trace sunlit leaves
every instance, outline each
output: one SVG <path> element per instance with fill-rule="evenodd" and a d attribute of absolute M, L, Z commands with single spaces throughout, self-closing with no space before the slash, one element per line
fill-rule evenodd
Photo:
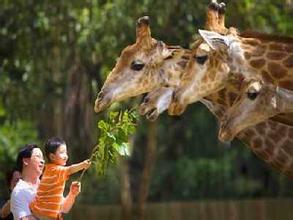
<path fill-rule="evenodd" d="M 106 169 L 110 163 L 117 163 L 118 158 L 121 156 L 129 156 L 131 151 L 129 142 L 130 140 L 130 136 L 135 133 L 136 129 L 136 124 L 137 116 L 136 112 L 129 110 L 122 112 L 110 112 L 108 118 L 105 120 L 101 120 L 98 122 L 99 134 L 98 144 L 93 150 L 92 161 L 94 162 L 99 173 L 104 174 Z"/>
<path fill-rule="evenodd" d="M 19 120 L 18 122 L 13 124 L 5 123 L 0 126 L 0 164 L 3 164 L 3 162 L 12 162 L 12 166 L 14 164 L 14 160 L 16 159 L 17 152 L 24 144 L 29 143 L 35 143 L 37 139 L 37 133 L 35 129 L 34 128 L 32 123 L 27 121 L 21 121 Z M 2 110 L 1 109 L 1 105 L 0 107 L 0 111 L 4 111 Z"/>

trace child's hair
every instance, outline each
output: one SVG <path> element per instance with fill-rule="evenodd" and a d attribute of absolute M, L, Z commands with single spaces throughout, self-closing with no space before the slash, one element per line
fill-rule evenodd
<path fill-rule="evenodd" d="M 53 154 L 55 154 L 59 146 L 63 145 L 64 143 L 65 145 L 65 141 L 63 139 L 56 137 L 51 137 L 53 138 L 49 138 L 46 142 L 44 147 L 45 149 L 45 155 L 49 162 L 51 162 L 49 155 L 52 153 Z"/>

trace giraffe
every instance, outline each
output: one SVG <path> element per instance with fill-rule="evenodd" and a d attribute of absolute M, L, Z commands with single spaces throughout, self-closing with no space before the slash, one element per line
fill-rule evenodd
<path fill-rule="evenodd" d="M 145 98 L 141 105 L 139 109 L 140 114 L 145 115 L 150 120 L 156 120 L 159 114 L 166 110 L 167 104 L 166 106 L 166 101 L 170 103 L 173 94 L 179 84 L 181 84 L 182 76 L 187 75 L 183 73 L 186 69 L 181 69 L 181 71 L 179 67 L 178 71 L 181 73 L 176 74 L 180 76 L 179 78 L 175 78 L 179 81 L 177 83 L 173 83 L 173 85 L 177 85 L 175 87 L 161 88 L 149 93 Z M 218 4 L 218 3 L 213 1 L 208 5 L 208 9 L 206 15 L 206 23 L 205 25 L 206 29 L 216 31 L 220 33 L 227 33 L 228 29 L 225 27 L 224 22 L 225 4 L 223 3 Z M 157 103 L 156 105 L 153 105 L 153 101 Z M 162 97 L 159 97 L 161 93 Z M 150 102 L 147 101 L 150 100 Z"/>
<path fill-rule="evenodd" d="M 182 48 L 178 46 L 167 46 L 166 44 L 151 37 L 151 33 L 149 25 L 149 17 L 145 16 L 138 19 L 136 27 L 136 42 L 123 50 L 115 66 L 108 76 L 101 90 L 96 99 L 94 108 L 95 112 L 99 112 L 105 109 L 114 102 L 123 100 L 130 97 L 137 96 L 141 94 L 146 93 L 162 86 L 174 86 L 180 80 L 176 79 L 179 77 L 177 69 L 182 69 L 182 66 L 185 66 L 190 56 L 190 50 Z"/>
<path fill-rule="evenodd" d="M 165 111 L 169 106 L 172 100 L 174 89 L 173 87 L 166 87 L 164 86 L 159 88 L 148 93 L 144 98 L 138 109 L 139 114 L 144 115 L 146 115 L 146 118 L 151 121 L 155 121 L 161 113 Z"/>
<path fill-rule="evenodd" d="M 246 144 L 246 146 L 267 163 L 281 172 L 292 177 L 293 171 L 293 166 L 291 162 L 291 158 L 293 153 L 290 147 L 293 143 L 293 127 L 278 122 L 273 120 L 262 121 L 259 125 L 249 127 L 237 134 L 237 137 Z M 225 88 L 202 99 L 201 101 L 219 120 L 237 97 L 242 83 L 242 77 L 238 75 L 234 77 L 228 77 Z M 166 110 L 169 106 L 174 88 L 169 87 L 167 88 L 160 88 L 148 94 L 144 100 L 140 108 L 140 112 L 143 114 L 147 114 L 148 119 L 155 120 L 162 111 Z M 276 132 L 280 132 L 284 132 L 284 136 L 277 135 Z M 276 139 L 281 140 L 276 144 Z"/>
<path fill-rule="evenodd" d="M 180 88 L 175 91 L 173 100 L 169 108 L 169 113 L 177 115 L 182 113 L 185 109 L 187 105 L 197 101 L 204 97 L 216 92 L 224 88 L 229 77 L 239 75 L 246 80 L 253 78 L 262 79 L 265 83 L 269 83 L 286 89 L 293 90 L 293 38 L 287 37 L 281 37 L 265 34 L 253 32 L 245 32 L 240 34 L 233 28 L 229 28 L 226 34 L 222 35 L 213 31 L 199 30 L 201 38 L 196 41 L 192 50 L 192 55 L 193 59 L 190 59 L 185 71 Z M 283 121 L 293 125 L 293 117 L 286 115 Z M 282 121 L 281 116 L 278 116 L 280 121 Z"/>
<path fill-rule="evenodd" d="M 137 40 L 135 44 L 128 47 L 122 52 L 121 56 L 116 65 L 107 79 L 95 103 L 95 111 L 98 112 L 103 110 L 109 106 L 112 102 L 121 100 L 144 92 L 151 91 L 167 84 L 167 85 L 174 88 L 176 84 L 165 83 L 169 80 L 178 82 L 178 72 L 182 75 L 182 71 L 177 71 L 186 67 L 186 63 L 190 56 L 189 52 L 185 50 L 183 55 L 179 56 L 182 52 L 182 48 L 174 47 L 169 47 L 151 38 L 148 22 L 148 18 L 138 19 L 137 26 Z M 264 149 L 260 146 L 260 142 L 254 142 L 259 144 L 250 148 L 257 154 L 266 159 L 266 153 L 263 153 Z M 287 175 L 291 174 L 290 173 L 287 168 L 283 168 L 285 163 L 283 160 L 278 166 L 273 160 L 272 164 Z M 261 129 L 256 129 L 255 133 L 251 132 L 247 134 L 246 138 L 248 139 L 261 136 L 264 133 L 257 133 Z M 156 77 L 161 77 L 158 84 L 154 79 L 158 79 L 154 77 L 155 72 L 157 73 Z M 140 72 L 146 73 L 138 79 L 134 76 L 142 74 Z M 216 100 L 219 100 L 218 96 L 222 97 L 222 95 L 215 94 Z M 229 92 L 229 97 L 233 97 L 236 96 Z M 144 85 L 149 83 L 156 84 L 156 86 L 152 85 Z M 143 77 L 150 79 L 146 81 Z M 286 134 L 291 134 L 291 130 Z M 158 47 L 159 43 L 163 46 Z M 169 55 L 163 55 L 159 53 L 167 54 Z M 171 70 L 166 76 L 166 72 L 170 71 Z M 143 50 L 141 48 L 149 48 Z M 171 75 L 175 73 L 175 77 Z M 116 91 L 112 91 L 115 87 Z M 132 88 L 135 92 L 131 92 Z M 209 98 L 213 98 L 212 94 Z M 270 129 L 265 126 L 268 131 Z M 159 59 L 154 59 L 155 56 Z M 233 82 L 232 85 L 236 85 Z"/>
<path fill-rule="evenodd" d="M 236 134 L 237 138 L 241 141 L 253 152 L 261 159 L 271 167 L 287 176 L 291 178 L 293 177 L 293 162 L 292 158 L 293 154 L 293 127 L 273 120 L 265 120 L 254 126 L 247 127 Z M 218 93 L 225 94 L 225 99 L 223 99 L 219 102 L 218 95 L 217 93 L 211 95 L 200 100 L 216 117 L 219 121 L 223 116 L 236 97 L 233 93 L 237 93 L 239 86 L 231 81 L 227 87 Z M 155 121 L 156 117 L 153 116 L 154 109 L 167 109 L 171 101 L 172 93 L 173 89 L 169 87 L 162 87 L 162 88 L 155 90 L 148 94 L 143 102 L 142 107 L 144 111 L 143 113 L 150 112 L 150 119 Z"/>
<path fill-rule="evenodd" d="M 119 101 L 148 92 L 156 88 L 163 86 L 171 86 L 175 87 L 181 81 L 177 78 L 182 76 L 182 72 L 176 70 L 182 70 L 181 66 L 185 67 L 187 62 L 189 59 L 191 51 L 177 46 L 167 46 L 162 41 L 158 41 L 152 38 L 149 23 L 149 16 L 145 16 L 138 19 L 136 27 L 136 40 L 135 44 L 129 46 L 124 49 L 115 66 L 108 76 L 101 90 L 96 99 L 94 109 L 96 113 L 104 110 L 114 102 Z M 210 23 L 210 27 L 216 27 L 209 30 L 225 31 L 221 24 L 224 19 L 223 15 L 225 10 L 225 5 L 223 4 L 211 3 L 207 15 Z M 216 9 L 220 13 L 215 17 L 211 11 Z M 177 74 L 171 74 L 175 71 Z M 168 68 L 168 72 L 164 70 Z"/>
<path fill-rule="evenodd" d="M 232 140 L 234 136 L 242 130 L 246 128 L 267 120 L 272 117 L 278 114 L 283 113 L 293 112 L 293 91 L 277 87 L 270 84 L 265 84 L 261 81 L 251 80 L 253 81 L 248 82 L 243 91 L 240 98 L 226 111 L 222 119 L 220 128 L 219 135 L 220 140 L 227 141 Z"/>

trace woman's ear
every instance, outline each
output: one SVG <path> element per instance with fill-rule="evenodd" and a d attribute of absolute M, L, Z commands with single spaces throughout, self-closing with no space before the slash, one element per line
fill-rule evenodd
<path fill-rule="evenodd" d="M 28 165 L 30 158 L 23 158 L 23 163 L 26 167 Z"/>

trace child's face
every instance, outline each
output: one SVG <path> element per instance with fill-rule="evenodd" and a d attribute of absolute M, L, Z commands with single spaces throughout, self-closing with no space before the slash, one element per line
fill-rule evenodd
<path fill-rule="evenodd" d="M 62 144 L 64 145 L 60 145 L 54 155 L 53 153 L 51 158 L 52 162 L 58 165 L 64 165 L 62 166 L 66 165 L 66 163 L 68 159 L 67 148 L 66 144 Z"/>

